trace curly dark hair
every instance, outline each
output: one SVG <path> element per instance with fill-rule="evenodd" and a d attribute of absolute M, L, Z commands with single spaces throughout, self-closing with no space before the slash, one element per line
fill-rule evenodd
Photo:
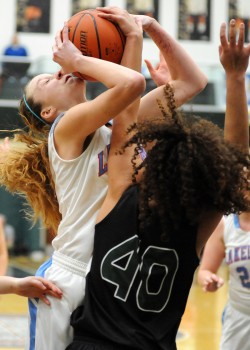
<path fill-rule="evenodd" d="M 249 192 L 249 155 L 242 152 L 239 147 L 231 144 L 223 139 L 223 133 L 221 129 L 211 122 L 196 116 L 187 116 L 175 110 L 171 101 L 170 113 L 165 112 L 158 101 L 163 116 L 153 122 L 146 121 L 130 128 L 130 132 L 135 132 L 128 143 L 124 145 L 124 149 L 136 143 L 135 153 L 133 162 L 134 170 L 134 182 L 138 172 L 143 168 L 143 175 L 140 185 L 139 216 L 142 231 L 152 222 L 152 218 L 156 208 L 162 231 L 167 238 L 170 234 L 169 227 L 173 232 L 186 223 L 193 225 L 197 224 L 203 211 L 216 210 L 226 214 L 248 211 L 250 207 L 250 199 L 244 195 Z M 149 150 L 144 161 L 138 166 L 134 160 L 142 148 L 152 143 L 153 147 Z M 166 94 L 173 94 L 169 85 L 166 89 Z"/>

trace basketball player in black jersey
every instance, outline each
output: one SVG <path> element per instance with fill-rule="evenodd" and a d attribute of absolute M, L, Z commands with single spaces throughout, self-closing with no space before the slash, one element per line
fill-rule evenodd
<path fill-rule="evenodd" d="M 248 65 L 250 49 L 243 46 L 244 26 L 240 26 L 240 34 L 237 42 L 236 38 L 235 21 L 231 20 L 229 32 L 229 43 L 226 37 L 226 24 L 221 25 L 221 40 L 220 59 L 226 73 L 227 83 L 227 103 L 224 141 L 221 131 L 213 123 L 194 117 L 181 115 L 175 110 L 173 90 L 170 85 L 166 85 L 165 96 L 169 102 L 167 110 L 159 103 L 161 115 L 157 120 L 145 122 L 131 128 L 134 133 L 124 147 L 125 151 L 117 154 L 120 140 L 113 140 L 109 158 L 109 191 L 99 214 L 96 226 L 93 258 L 91 268 L 87 278 L 84 306 L 77 308 L 72 314 L 71 323 L 74 328 L 74 340 L 66 350 L 121 350 L 125 349 L 162 350 L 176 350 L 176 334 L 184 312 L 195 269 L 199 263 L 199 258 L 205 243 L 218 223 L 222 214 L 249 210 L 250 203 L 244 196 L 245 191 L 249 191 L 249 155 L 244 153 L 239 146 L 233 144 L 238 142 L 240 136 L 248 137 L 248 116 L 244 77 Z M 146 147 L 148 154 L 142 164 L 137 165 L 136 158 L 142 147 Z M 128 155 L 133 152 L 134 179 L 141 181 L 131 185 L 130 174 L 132 167 Z"/>

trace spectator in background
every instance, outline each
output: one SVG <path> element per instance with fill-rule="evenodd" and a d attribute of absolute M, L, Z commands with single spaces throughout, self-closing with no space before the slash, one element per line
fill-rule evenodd
<path fill-rule="evenodd" d="M 17 33 L 15 33 L 12 38 L 10 44 L 4 49 L 3 53 L 4 59 L 2 65 L 1 79 L 0 84 L 1 88 L 7 79 L 10 83 L 15 84 L 19 81 L 23 85 L 27 83 L 27 79 L 26 74 L 28 69 L 30 65 L 30 62 L 24 59 L 29 55 L 27 49 L 21 44 Z"/>
<path fill-rule="evenodd" d="M 0 216 L 0 274 L 1 276 L 6 274 L 7 269 L 8 265 L 8 252 L 5 238 L 4 225 L 4 217 L 2 216 Z"/>
<path fill-rule="evenodd" d="M 12 38 L 11 43 L 10 45 L 6 47 L 3 53 L 4 56 L 20 56 L 25 57 L 23 56 L 28 56 L 28 52 L 26 48 L 20 44 L 19 38 L 17 34 L 18 33 L 15 33 Z"/>

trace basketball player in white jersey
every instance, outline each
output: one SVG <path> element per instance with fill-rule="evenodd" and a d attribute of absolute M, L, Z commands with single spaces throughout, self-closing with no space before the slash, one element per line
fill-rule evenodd
<path fill-rule="evenodd" d="M 204 291 L 213 292 L 217 290 L 224 284 L 224 280 L 217 275 L 217 271 L 224 259 L 229 269 L 229 298 L 223 315 L 222 334 L 220 348 L 222 350 L 249 350 L 250 320 L 250 212 L 244 212 L 239 215 L 231 215 L 227 217 L 223 217 L 216 229 L 209 239 L 205 247 L 198 273 L 198 281 Z M 225 121 L 225 134 L 228 139 L 237 144 L 247 153 L 249 152 L 249 132 L 247 102 L 246 96 L 244 96 L 245 113 L 232 113 L 233 118 Z M 245 73 L 247 65 L 242 63 L 242 72 L 236 76 L 232 76 L 231 81 L 234 81 L 235 87 L 229 97 L 235 99 L 234 93 L 238 88 L 239 84 L 245 84 Z M 250 44 L 243 48 L 246 59 L 249 57 L 250 49 Z M 241 24 L 240 30 L 241 40 L 241 46 L 245 42 Z M 237 105 L 237 100 L 231 100 L 231 106 Z M 237 52 L 237 47 L 235 46 L 235 52 Z M 238 134 L 234 132 L 238 129 Z"/>

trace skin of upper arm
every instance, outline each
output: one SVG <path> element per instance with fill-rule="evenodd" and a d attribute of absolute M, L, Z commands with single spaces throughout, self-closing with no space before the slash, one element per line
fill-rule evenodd
<path fill-rule="evenodd" d="M 122 111 L 121 115 L 113 120 L 112 134 L 111 139 L 111 145 L 109 153 L 108 162 L 108 192 L 104 202 L 100 210 L 98 215 L 97 222 L 100 222 L 114 207 L 118 201 L 125 190 L 131 185 L 132 181 L 133 166 L 132 165 L 132 157 L 134 153 L 134 146 L 128 147 L 120 154 L 119 152 L 122 146 L 131 136 L 127 133 L 127 127 L 136 120 L 133 115 L 134 111 L 134 107 L 132 107 L 132 111 L 129 107 Z M 141 162 L 141 158 L 139 156 L 137 161 Z"/>
<path fill-rule="evenodd" d="M 224 235 L 225 221 L 224 217 L 223 217 L 212 234 L 209 238 L 205 246 L 202 257 L 200 266 L 200 270 L 208 270 L 214 273 L 216 273 L 222 262 L 225 256 L 225 247 L 223 235 Z"/>
<path fill-rule="evenodd" d="M 121 152 L 119 152 L 126 141 L 128 141 L 131 135 L 127 133 L 127 129 L 128 125 L 125 121 L 130 119 L 134 122 L 134 118 L 131 118 L 130 108 L 128 108 L 122 112 L 122 117 L 118 121 L 116 117 L 113 121 L 112 133 L 111 140 L 111 145 L 109 153 L 108 162 L 108 182 L 109 192 L 107 197 L 111 197 L 110 202 L 118 200 L 124 191 L 132 182 L 132 172 L 133 174 L 132 158 L 134 154 L 134 146 L 128 147 Z M 142 162 L 140 156 L 138 156 L 138 162 Z"/>
<path fill-rule="evenodd" d="M 165 84 L 152 90 L 144 96 L 142 97 L 138 114 L 138 121 L 146 119 L 152 119 L 160 115 L 160 111 L 157 103 L 157 99 L 159 99 L 163 105 L 166 111 L 168 111 L 168 102 L 164 93 Z M 196 95 L 200 92 L 196 90 L 192 90 L 192 88 L 189 81 L 176 80 L 172 80 L 167 83 L 173 88 L 174 94 L 175 103 L 176 109 L 182 105 L 187 102 Z"/>
<path fill-rule="evenodd" d="M 97 221 L 98 223 L 105 218 L 108 213 L 112 210 L 117 203 L 124 191 L 131 185 L 132 181 L 132 172 L 133 170 L 131 161 L 132 155 L 132 151 L 133 147 L 127 148 L 124 153 L 120 154 L 116 152 L 117 149 L 112 144 L 113 140 L 111 138 L 111 149 L 109 153 L 108 162 L 108 191 L 105 199 L 98 214 Z M 113 130 L 112 132 L 112 138 L 113 136 Z"/>
<path fill-rule="evenodd" d="M 110 91 L 108 90 L 91 101 L 87 101 L 70 108 L 64 115 L 58 123 L 55 129 L 54 136 L 55 144 L 58 154 L 65 159 L 72 159 L 79 156 L 82 152 L 83 148 L 83 144 L 86 138 L 115 116 L 114 114 L 119 107 L 119 110 L 121 105 L 117 106 L 117 99 L 113 99 L 112 104 L 106 102 L 111 100 L 108 95 L 110 95 Z"/>

